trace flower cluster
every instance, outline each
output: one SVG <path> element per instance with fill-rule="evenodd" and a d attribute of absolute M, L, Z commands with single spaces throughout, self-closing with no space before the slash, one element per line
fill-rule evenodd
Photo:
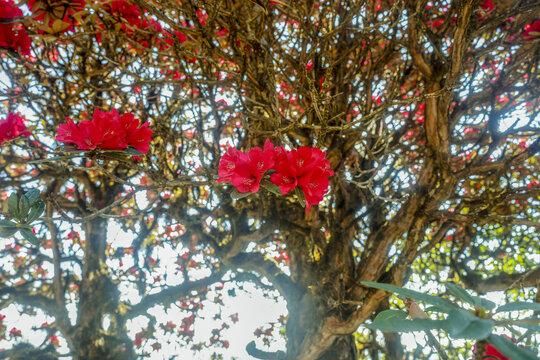
<path fill-rule="evenodd" d="M 24 28 L 21 23 L 13 20 L 15 18 L 22 17 L 23 15 L 22 10 L 15 6 L 13 0 L 0 0 L 0 48 L 6 48 L 17 52 L 25 56 L 30 54 L 31 41 Z"/>
<path fill-rule="evenodd" d="M 149 149 L 149 143 L 151 140 L 152 132 L 147 121 L 141 125 L 139 119 L 136 119 L 132 113 L 126 113 L 121 116 L 115 108 L 109 112 L 103 111 L 96 109 L 91 120 L 83 120 L 76 125 L 70 117 L 66 118 L 67 123 L 59 126 L 58 133 L 56 140 L 61 142 L 75 144 L 81 150 L 101 149 L 120 150 L 124 150 L 129 146 L 138 150 L 143 153 L 147 153 Z"/>
<path fill-rule="evenodd" d="M 325 157 L 325 153 L 317 148 L 303 146 L 298 149 L 287 151 L 282 147 L 276 147 L 267 139 L 263 149 L 255 147 L 245 153 L 234 148 L 230 147 L 221 159 L 218 172 L 219 176 L 218 182 L 225 182 L 230 181 L 240 193 L 257 192 L 266 171 L 271 170 L 270 181 L 279 188 L 283 196 L 297 187 L 303 192 L 306 202 L 306 211 L 308 211 L 311 205 L 315 205 L 321 202 L 329 185 L 328 177 L 334 174 L 329 165 L 329 161 Z"/>
<path fill-rule="evenodd" d="M 10 140 L 19 136 L 30 136 L 30 133 L 26 129 L 23 119 L 19 116 L 13 113 L 9 113 L 6 119 L 0 119 L 0 145 L 4 142 Z"/>
<path fill-rule="evenodd" d="M 532 40 L 540 38 L 540 20 L 536 20 L 534 23 L 526 25 L 523 34 L 525 41 L 532 41 Z"/>
<path fill-rule="evenodd" d="M 144 15 L 146 11 L 135 5 L 125 0 L 116 0 L 109 2 L 105 2 L 103 5 L 104 10 L 109 14 L 114 22 L 115 28 L 140 45 L 145 48 L 149 48 L 154 44 L 162 51 L 166 50 L 172 46 L 176 37 L 180 43 L 186 42 L 187 38 L 184 34 L 179 31 L 175 31 L 173 36 L 171 32 L 164 30 L 159 22 L 153 19 L 146 19 Z M 101 41 L 101 34 L 98 34 L 98 40 Z M 104 23 L 99 26 L 105 28 Z"/>

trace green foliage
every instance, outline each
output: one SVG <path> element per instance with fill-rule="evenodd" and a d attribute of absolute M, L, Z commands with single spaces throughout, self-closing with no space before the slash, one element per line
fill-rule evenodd
<path fill-rule="evenodd" d="M 449 301 L 440 297 L 435 296 L 426 294 L 416 291 L 412 290 L 389 284 L 386 284 L 364 281 L 363 280 L 362 284 L 371 287 L 395 293 L 402 296 L 434 305 L 438 306 L 438 308 L 446 310 L 453 310 L 453 305 Z"/>
<path fill-rule="evenodd" d="M 516 302 L 508 303 L 501 306 L 496 309 L 496 312 L 523 311 L 524 310 L 540 311 L 540 303 L 530 302 L 524 302 L 518 301 Z"/>
<path fill-rule="evenodd" d="M 236 189 L 234 189 L 231 193 L 230 195 L 231 199 L 235 200 L 239 200 L 247 197 L 252 194 L 250 192 L 242 193 L 240 192 Z"/>
<path fill-rule="evenodd" d="M 458 339 L 486 340 L 506 356 L 519 360 L 530 360 L 539 359 L 532 352 L 517 346 L 505 338 L 494 334 L 493 330 L 496 326 L 505 325 L 527 326 L 529 324 L 522 324 L 520 319 L 511 319 L 503 321 L 496 321 L 491 318 L 491 314 L 485 312 L 495 309 L 495 304 L 487 299 L 471 295 L 464 289 L 452 283 L 445 283 L 447 290 L 458 299 L 475 306 L 475 313 L 461 308 L 455 303 L 448 302 L 444 299 L 412 290 L 387 284 L 368 282 L 363 282 L 364 285 L 383 290 L 390 291 L 407 298 L 434 305 L 428 309 L 437 312 L 447 313 L 445 320 L 435 320 L 427 318 L 413 318 L 406 321 L 407 313 L 400 310 L 387 310 L 378 314 L 371 324 L 363 324 L 367 328 L 390 332 L 403 332 L 440 330 L 445 332 L 453 338 Z M 502 312 L 538 309 L 538 303 L 517 302 L 506 304 L 498 308 L 495 312 Z M 540 317 L 529 319 L 524 319 L 528 322 L 540 324 Z"/>
<path fill-rule="evenodd" d="M 535 360 L 539 359 L 535 354 L 528 350 L 518 346 L 504 337 L 498 335 L 492 334 L 487 338 L 488 342 L 494 346 L 504 355 L 514 360 Z"/>
<path fill-rule="evenodd" d="M 495 308 L 496 304 L 489 300 L 476 296 L 471 295 L 464 289 L 454 284 L 450 283 L 444 283 L 446 289 L 456 297 L 470 304 L 475 306 L 477 308 L 482 308 L 487 310 L 491 310 Z"/>
<path fill-rule="evenodd" d="M 30 224 L 40 218 L 45 210 L 45 202 L 39 198 L 40 193 L 37 189 L 33 189 L 18 197 L 16 193 L 12 193 L 8 199 L 8 210 L 9 214 L 13 220 L 17 220 L 17 222 L 6 220 L 0 220 L 0 235 L 4 237 L 8 237 L 18 232 L 28 241 L 32 244 L 36 246 L 40 244 L 39 240 L 34 233 L 31 225 Z"/>

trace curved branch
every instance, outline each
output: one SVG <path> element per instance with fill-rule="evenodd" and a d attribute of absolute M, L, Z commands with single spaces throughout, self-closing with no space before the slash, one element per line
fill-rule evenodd
<path fill-rule="evenodd" d="M 230 259 L 226 260 L 227 265 L 249 271 L 254 271 L 266 277 L 276 288 L 287 301 L 300 297 L 300 291 L 293 282 L 274 262 L 267 260 L 263 254 L 257 253 L 247 253 L 243 252 Z"/>
<path fill-rule="evenodd" d="M 471 271 L 465 270 L 466 274 L 461 274 L 461 280 L 466 287 L 475 291 L 480 294 L 482 294 L 493 291 L 504 291 L 509 289 L 525 287 L 532 287 L 537 285 L 537 282 L 540 277 L 540 266 L 530 270 L 530 271 L 522 273 L 510 274 L 504 273 L 487 278 L 483 278 L 480 274 Z"/>
<path fill-rule="evenodd" d="M 167 288 L 157 293 L 146 296 L 137 304 L 132 306 L 126 313 L 125 318 L 133 318 L 144 313 L 153 306 L 165 303 L 171 303 L 183 296 L 188 296 L 193 291 L 200 290 L 216 282 L 220 281 L 225 272 L 225 269 L 220 269 L 208 277 L 200 280 L 185 283 L 175 286 Z"/>

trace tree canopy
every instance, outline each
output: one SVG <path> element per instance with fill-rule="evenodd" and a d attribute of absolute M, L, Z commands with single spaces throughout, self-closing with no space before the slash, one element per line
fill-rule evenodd
<path fill-rule="evenodd" d="M 288 313 L 266 329 L 253 333 L 253 340 L 285 337 L 286 349 L 273 353 L 259 342 L 250 343 L 246 352 L 258 359 L 425 359 L 445 353 L 452 359 L 469 359 L 474 340 L 456 346 L 443 334 L 415 352 L 402 346 L 399 334 L 360 327 L 383 311 L 402 309 L 415 319 L 408 294 L 403 300 L 365 282 L 402 286 L 412 281 L 418 290 L 443 294 L 443 283 L 452 282 L 476 295 L 503 290 L 506 301 L 540 302 L 540 155 L 540 45 L 540 4 L 534 0 L 274 0 L 129 0 L 0 0 L 0 191 L 1 197 L 0 336 L 12 343 L 0 356 L 14 358 L 133 359 L 150 355 L 158 357 L 164 341 L 197 351 L 207 347 L 224 356 L 231 340 L 221 334 L 236 318 L 223 319 L 206 342 L 194 342 L 194 323 L 208 301 L 217 304 L 247 283 L 286 303 Z M 22 342 L 20 330 L 6 327 L 4 310 L 8 307 L 29 315 L 44 314 L 53 320 L 40 327 L 41 344 Z M 535 330 L 510 327 L 506 333 L 524 345 L 539 346 Z M 142 315 L 149 325 L 134 335 L 129 332 L 129 322 Z M 181 311 L 179 319 L 155 316 L 155 309 Z M 490 318 L 479 302 L 471 311 L 480 318 Z M 448 293 L 469 299 L 449 284 Z M 487 346 L 503 347 L 496 336 Z M 65 342 L 68 354 L 59 350 L 59 342 Z"/>

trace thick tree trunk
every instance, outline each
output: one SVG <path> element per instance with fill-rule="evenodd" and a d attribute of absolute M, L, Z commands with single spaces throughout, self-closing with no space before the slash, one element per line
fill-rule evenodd
<path fill-rule="evenodd" d="M 317 304 L 314 296 L 308 291 L 299 302 L 288 302 L 289 316 L 286 329 L 287 339 L 287 359 L 307 359 L 310 357 L 305 354 L 305 344 L 309 338 L 320 331 L 324 320 L 328 313 L 328 309 L 321 304 Z M 353 360 L 357 359 L 357 349 L 353 335 L 337 336 L 329 347 L 316 359 L 308 359 L 311 360 Z"/>
<path fill-rule="evenodd" d="M 353 360 L 357 359 L 358 355 L 357 346 L 356 348 L 355 340 L 353 335 L 344 336 L 338 337 L 332 345 L 318 360 Z"/>
<path fill-rule="evenodd" d="M 119 292 L 116 286 L 110 279 L 108 269 L 105 263 L 105 255 L 107 231 L 107 220 L 99 218 L 85 225 L 86 242 L 85 247 L 85 261 L 83 271 L 83 276 L 79 296 L 79 308 L 77 320 L 70 342 L 73 346 L 74 358 L 82 360 L 101 359 L 134 359 L 135 355 L 132 342 L 127 335 L 123 318 L 119 311 Z M 110 318 L 110 325 L 107 329 L 103 329 L 103 321 L 106 315 Z"/>

